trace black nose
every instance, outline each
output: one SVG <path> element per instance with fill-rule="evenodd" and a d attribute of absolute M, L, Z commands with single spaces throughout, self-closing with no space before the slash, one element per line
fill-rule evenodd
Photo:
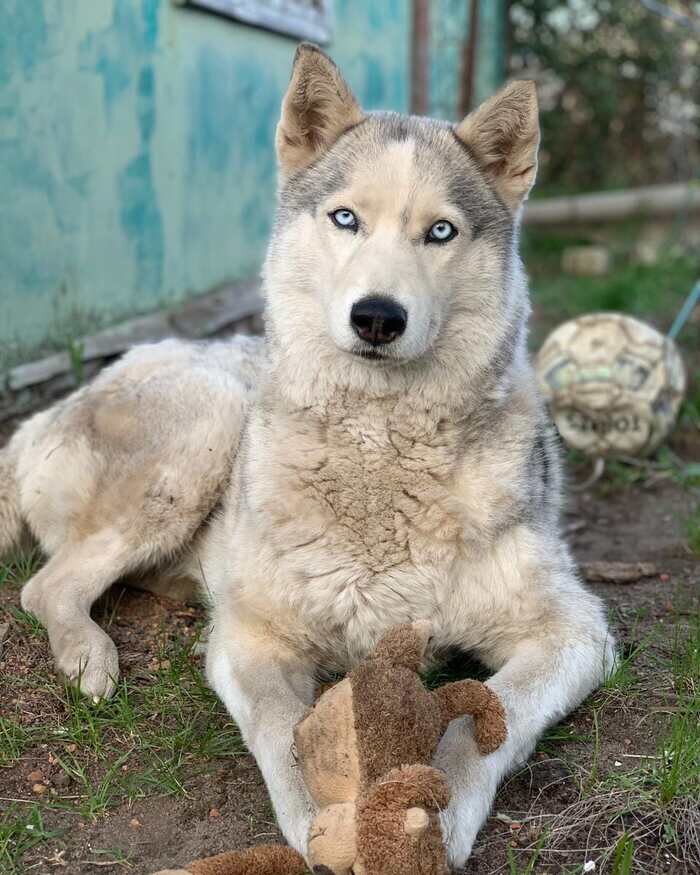
<path fill-rule="evenodd" d="M 350 321 L 358 337 L 374 346 L 389 344 L 404 333 L 407 322 L 407 313 L 403 307 L 388 297 L 373 296 L 364 298 L 354 304 L 351 310 Z"/>

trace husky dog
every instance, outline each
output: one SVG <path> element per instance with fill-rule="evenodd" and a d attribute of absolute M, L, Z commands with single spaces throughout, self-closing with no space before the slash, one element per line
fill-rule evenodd
<path fill-rule="evenodd" d="M 615 654 L 600 601 L 581 586 L 559 528 L 560 462 L 526 354 L 527 288 L 516 245 L 521 208 L 535 178 L 539 134 L 535 89 L 530 82 L 513 82 L 457 125 L 420 118 L 363 112 L 332 61 L 313 45 L 300 46 L 276 136 L 281 181 L 276 222 L 264 270 L 267 320 L 266 348 L 251 339 L 197 346 L 173 341 L 135 349 L 86 388 L 24 424 L 0 457 L 0 552 L 28 525 L 51 559 L 23 589 L 22 604 L 45 622 L 58 667 L 92 696 L 109 695 L 118 673 L 116 648 L 90 617 L 90 605 L 117 577 L 135 568 L 185 569 L 202 581 L 213 603 L 206 671 L 260 765 L 282 830 L 290 843 L 304 853 L 314 811 L 293 758 L 292 729 L 312 701 L 319 671 L 349 669 L 394 624 L 422 620 L 431 622 L 430 654 L 456 648 L 475 654 L 493 673 L 488 683 L 504 702 L 510 734 L 502 748 L 487 757 L 479 756 L 468 719 L 452 722 L 435 759 L 451 780 L 452 800 L 442 819 L 451 862 L 464 864 L 503 775 L 529 755 L 542 731 L 582 701 L 611 668 Z"/>

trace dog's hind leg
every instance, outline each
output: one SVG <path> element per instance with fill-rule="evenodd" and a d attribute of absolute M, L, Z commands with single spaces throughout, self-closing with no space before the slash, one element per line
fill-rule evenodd
<path fill-rule="evenodd" d="M 46 627 L 57 667 L 85 695 L 95 698 L 108 697 L 113 693 L 119 673 L 117 649 L 109 636 L 91 619 L 90 610 L 93 604 L 123 572 L 128 564 L 128 551 L 121 535 L 113 530 L 104 530 L 88 536 L 80 542 L 64 544 L 47 563 L 24 587 L 21 598 L 23 608 L 36 615 Z"/>
<path fill-rule="evenodd" d="M 9 552 L 19 541 L 24 526 L 21 515 L 19 489 L 16 477 L 16 454 L 11 446 L 0 449 L 0 557 Z"/>

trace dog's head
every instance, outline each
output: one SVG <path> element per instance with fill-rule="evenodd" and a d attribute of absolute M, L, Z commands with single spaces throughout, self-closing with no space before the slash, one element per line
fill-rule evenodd
<path fill-rule="evenodd" d="M 296 56 L 276 135 L 280 180 L 278 214 L 265 268 L 269 329 L 273 344 L 289 362 L 302 357 L 308 367 L 312 350 L 318 365 L 361 381 L 369 372 L 427 368 L 436 361 L 449 368 L 461 360 L 468 371 L 483 370 L 524 317 L 528 305 L 514 246 L 520 209 L 534 181 L 539 136 L 536 94 L 532 82 L 513 82 L 457 125 L 427 119 L 363 111 L 332 61 L 315 46 L 301 45 Z"/>

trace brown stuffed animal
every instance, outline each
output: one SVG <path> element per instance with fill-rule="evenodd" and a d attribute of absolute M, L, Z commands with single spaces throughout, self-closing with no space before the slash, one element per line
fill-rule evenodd
<path fill-rule="evenodd" d="M 382 639 L 371 655 L 342 681 L 324 693 L 294 731 L 298 759 L 308 790 L 320 808 L 309 835 L 308 855 L 312 867 L 323 865 L 336 875 L 442 875 L 448 868 L 437 814 L 448 805 L 450 795 L 445 775 L 429 765 L 450 721 L 467 713 L 473 716 L 476 742 L 482 755 L 495 751 L 506 738 L 505 716 L 499 700 L 489 688 L 474 680 L 457 681 L 431 692 L 426 689 L 417 673 L 423 660 L 429 635 L 429 623 L 396 627 Z"/>
<path fill-rule="evenodd" d="M 320 809 L 309 835 L 308 858 L 316 875 L 442 875 L 448 870 L 437 814 L 448 805 L 450 794 L 445 775 L 429 765 L 450 721 L 465 714 L 473 715 L 476 744 L 483 755 L 496 750 L 507 736 L 502 704 L 490 689 L 474 679 L 458 681 L 428 692 L 418 675 L 429 637 L 429 623 L 419 623 L 397 627 L 384 636 L 370 656 L 338 684 L 326 690 L 295 730 L 297 758 L 309 792 Z M 307 870 L 303 858 L 289 847 L 265 846 L 198 860 L 184 870 L 168 870 L 157 875 L 303 875 Z"/>
<path fill-rule="evenodd" d="M 163 870 L 155 875 L 305 875 L 308 869 L 302 856 L 289 847 L 268 845 L 256 847 L 243 851 L 224 853 L 195 861 L 188 865 L 186 869 Z"/>

